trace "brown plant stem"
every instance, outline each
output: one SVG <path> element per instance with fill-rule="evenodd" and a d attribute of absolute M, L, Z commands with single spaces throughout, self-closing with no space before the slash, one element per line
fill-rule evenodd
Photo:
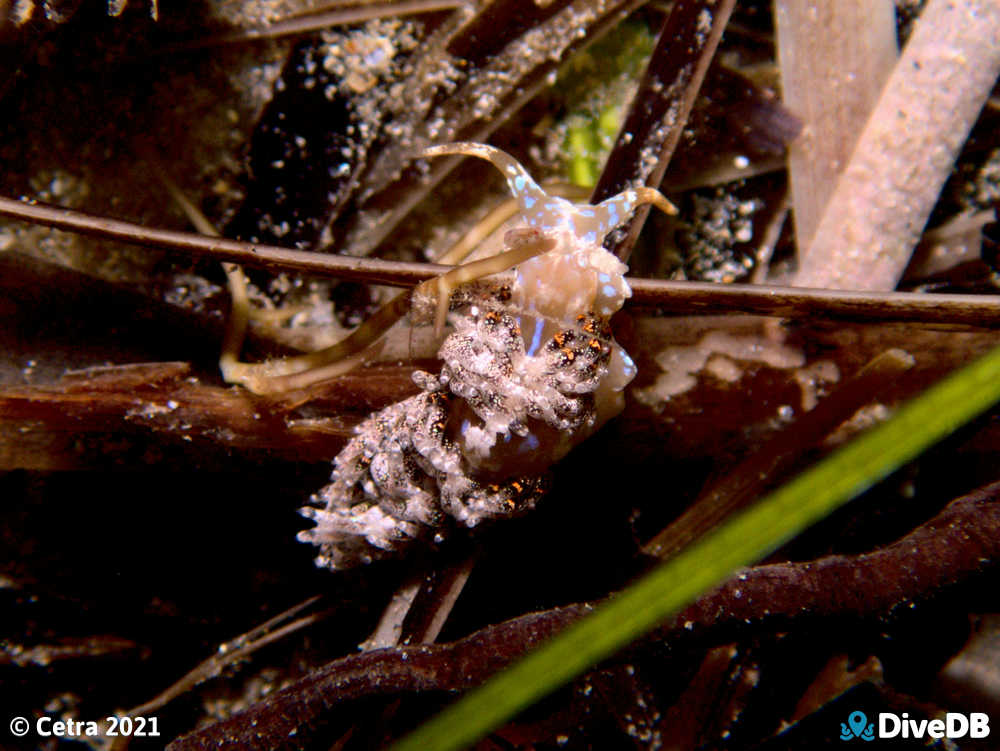
<path fill-rule="evenodd" d="M 832 555 L 811 562 L 762 565 L 743 571 L 727 583 L 699 599 L 656 632 L 652 639 L 668 642 L 682 636 L 710 645 L 724 643 L 736 633 L 780 623 L 782 628 L 819 617 L 867 618 L 886 614 L 894 608 L 930 596 L 989 567 L 1000 552 L 1000 483 L 994 483 L 950 503 L 942 512 L 895 543 L 870 553 L 853 556 Z M 167 751 L 195 751 L 246 744 L 258 749 L 293 749 L 304 740 L 297 733 L 341 703 L 363 697 L 412 692 L 467 690 L 592 610 L 589 604 L 577 604 L 522 616 L 484 629 L 451 644 L 378 650 L 333 661 L 306 678 L 233 717 L 174 740 Z"/>
<path fill-rule="evenodd" d="M 169 46 L 161 50 L 160 55 L 217 47 L 222 45 L 243 43 L 286 36 L 307 34 L 341 25 L 355 24 L 374 19 L 398 17 L 451 10 L 462 6 L 461 0 L 402 0 L 391 2 L 363 3 L 338 7 L 286 18 L 266 26 L 241 29 L 231 32 Z"/>
<path fill-rule="evenodd" d="M 1000 296 L 857 292 L 758 285 L 728 285 L 629 278 L 634 303 L 656 307 L 663 311 L 690 314 L 739 312 L 795 318 L 831 317 L 843 320 L 919 322 L 984 327 L 1000 326 Z M 120 240 L 127 243 L 275 271 L 296 271 L 377 284 L 411 287 L 448 271 L 449 266 L 313 253 L 170 230 L 157 229 L 52 206 L 0 197 L 0 216 L 97 237 Z"/>
<path fill-rule="evenodd" d="M 435 61 L 428 60 L 427 75 L 415 81 L 416 90 L 407 92 L 413 100 L 413 113 L 400 125 L 402 136 L 392 138 L 374 158 L 359 190 L 359 208 L 346 222 L 341 250 L 355 256 L 369 255 L 417 205 L 461 160 L 454 158 L 414 170 L 413 163 L 423 147 L 453 141 L 487 141 L 496 129 L 550 85 L 548 78 L 560 63 L 581 47 L 613 29 L 640 5 L 642 0 L 578 0 L 538 3 L 527 0 L 497 0 L 468 8 L 461 34 L 451 39 Z M 447 78 L 439 73 L 445 65 L 456 72 Z M 452 81 L 446 87 L 440 79 Z"/>
<path fill-rule="evenodd" d="M 688 509 L 647 543 L 642 550 L 645 554 L 667 559 L 719 524 L 729 515 L 759 496 L 763 488 L 774 483 L 780 472 L 787 471 L 802 456 L 838 426 L 875 398 L 914 364 L 912 357 L 898 349 L 892 349 L 878 356 L 829 396 L 823 399 L 812 409 L 737 466 L 727 468 L 718 480 L 711 484 Z"/>
<path fill-rule="evenodd" d="M 656 47 L 592 197 L 595 204 L 625 189 L 640 184 L 657 188 L 661 183 L 735 4 L 735 0 L 677 0 L 659 34 Z M 612 252 L 624 260 L 628 258 L 649 212 L 649 206 L 639 207 L 626 227 L 612 235 Z"/>
<path fill-rule="evenodd" d="M 227 261 L 265 270 L 328 274 L 344 280 L 411 286 L 444 272 L 447 268 L 429 264 L 409 263 L 331 255 L 320 255 L 309 252 L 243 242 L 191 233 L 151 228 L 132 223 L 42 204 L 0 197 L 0 216 L 21 220 L 91 236 L 118 240 L 140 246 L 211 258 L 223 262 Z"/>

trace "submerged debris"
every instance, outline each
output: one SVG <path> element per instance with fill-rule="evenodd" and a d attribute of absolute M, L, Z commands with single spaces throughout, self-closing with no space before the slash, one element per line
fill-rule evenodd
<path fill-rule="evenodd" d="M 741 200 L 723 187 L 707 195 L 698 192 L 692 195 L 693 215 L 687 225 L 677 233 L 677 242 L 684 254 L 683 268 L 688 279 L 729 283 L 742 279 L 753 270 L 756 258 L 755 248 L 750 244 L 754 237 L 753 216 L 765 206 L 760 199 Z"/>

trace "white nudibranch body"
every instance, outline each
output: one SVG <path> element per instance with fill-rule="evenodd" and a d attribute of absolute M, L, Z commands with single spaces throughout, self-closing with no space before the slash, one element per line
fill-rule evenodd
<path fill-rule="evenodd" d="M 548 195 L 516 160 L 503 152 L 483 144 L 462 144 L 462 153 L 478 156 L 494 163 L 504 174 L 512 193 L 518 202 L 524 224 L 556 240 L 555 248 L 518 265 L 514 289 L 515 305 L 551 318 L 569 320 L 583 314 L 608 317 L 619 310 L 631 293 L 624 276 L 628 267 L 602 246 L 605 237 L 628 220 L 639 201 L 636 190 L 627 190 L 596 205 L 572 203 L 564 198 Z M 447 153 L 449 146 L 431 152 Z"/>
<path fill-rule="evenodd" d="M 648 189 L 628 190 L 597 205 L 580 205 L 546 194 L 514 158 L 487 145 L 465 143 L 429 148 L 426 155 L 458 153 L 489 159 L 503 172 L 520 208 L 523 234 L 542 236 L 550 249 L 518 264 L 513 274 L 460 287 L 450 298 L 452 332 L 440 347 L 441 372 L 414 374 L 422 393 L 384 409 L 360 425 L 355 436 L 335 459 L 332 479 L 301 512 L 317 525 L 300 533 L 298 539 L 319 545 L 318 565 L 340 570 L 387 555 L 419 539 L 439 539 L 451 524 L 473 527 L 486 519 L 515 516 L 530 510 L 544 491 L 547 468 L 624 408 L 623 390 L 637 372 L 631 359 L 613 338 L 607 321 L 631 294 L 624 275 L 628 267 L 600 245 L 607 234 L 627 221 L 638 203 L 655 203 L 665 210 L 672 208 L 660 194 Z"/>

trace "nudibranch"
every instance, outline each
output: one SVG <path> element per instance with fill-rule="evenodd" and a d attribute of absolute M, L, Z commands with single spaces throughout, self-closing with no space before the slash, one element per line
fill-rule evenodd
<path fill-rule="evenodd" d="M 513 157 L 484 144 L 455 143 L 429 148 L 424 155 L 465 154 L 489 160 L 503 173 L 520 209 L 520 226 L 506 233 L 506 251 L 422 285 L 424 293 L 438 296 L 453 328 L 440 347 L 441 373 L 418 372 L 413 377 L 422 392 L 368 417 L 335 460 L 331 483 L 319 491 L 301 512 L 316 523 L 297 537 L 320 547 L 317 565 L 339 570 L 387 556 L 419 539 L 441 541 L 451 525 L 473 527 L 486 520 L 519 515 L 533 508 L 545 489 L 547 468 L 624 408 L 623 390 L 636 374 L 635 364 L 610 334 L 609 319 L 632 293 L 625 279 L 626 265 L 601 246 L 606 235 L 626 222 L 636 207 L 646 202 L 672 213 L 674 207 L 658 192 L 648 188 L 629 189 L 596 205 L 578 204 L 546 193 Z M 501 273 L 515 263 L 513 274 Z"/>

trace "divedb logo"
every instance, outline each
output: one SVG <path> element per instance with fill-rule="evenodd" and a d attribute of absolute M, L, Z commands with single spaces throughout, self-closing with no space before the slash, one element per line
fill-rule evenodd
<path fill-rule="evenodd" d="M 846 723 L 841 723 L 840 739 L 845 742 L 859 739 L 863 741 L 872 741 L 877 737 L 881 739 L 902 738 L 930 738 L 935 739 L 946 738 L 953 739 L 967 737 L 973 739 L 987 738 L 990 734 L 989 717 L 986 713 L 947 713 L 944 719 L 911 719 L 907 713 L 898 714 L 886 712 L 878 713 L 876 734 L 876 723 L 869 722 L 865 712 L 855 711 L 850 714 Z"/>

